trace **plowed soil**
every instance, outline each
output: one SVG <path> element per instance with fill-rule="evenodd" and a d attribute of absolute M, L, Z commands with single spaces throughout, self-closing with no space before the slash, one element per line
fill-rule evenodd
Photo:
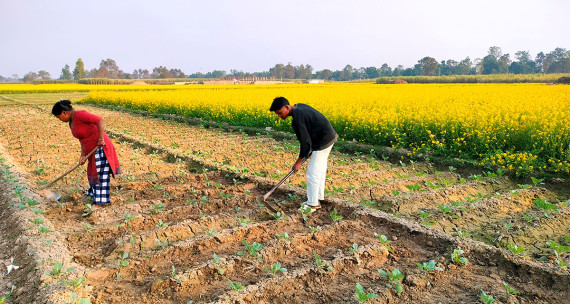
<path fill-rule="evenodd" d="M 297 141 L 277 141 L 263 134 L 252 136 L 81 105 L 77 107 L 103 117 L 118 154 L 123 173 L 112 181 L 112 205 L 92 210 L 87 210 L 82 195 L 87 187 L 84 168 L 74 171 L 48 190 L 63 195 L 57 202 L 41 196 L 40 184 L 52 179 L 76 162 L 79 156 L 79 146 L 66 125 L 49 114 L 49 107 L 33 105 L 2 105 L 0 125 L 3 169 L 2 219 L 11 218 L 17 213 L 23 223 L 19 229 L 1 226 L 2 230 L 20 235 L 20 253 L 9 247 L 13 240 L 2 237 L 2 261 L 9 261 L 9 252 L 28 265 L 26 273 L 19 269 L 1 277 L 0 297 L 27 282 L 37 281 L 36 288 L 26 288 L 14 293 L 5 303 L 72 303 L 72 295 L 90 299 L 92 303 L 356 303 L 355 287 L 358 282 L 367 293 L 377 294 L 369 303 L 479 303 L 482 291 L 493 296 L 497 303 L 568 303 L 570 272 L 557 262 L 570 262 L 569 252 L 555 253 L 546 241 L 569 246 L 570 208 L 564 203 L 569 197 L 566 180 L 548 180 L 536 184 L 473 169 L 440 168 L 430 162 L 389 161 L 375 155 L 332 153 L 329 162 L 326 199 L 318 212 L 303 216 L 298 210 L 305 197 L 304 174 L 296 174 L 265 203 L 261 197 L 289 171 L 298 151 Z M 397 268 L 405 277 L 399 281 L 404 290 L 398 294 L 393 283 L 381 275 L 378 269 L 390 272 Z M 536 206 L 536 198 L 555 204 L 556 210 L 543 211 Z M 423 271 L 417 265 L 431 260 L 442 270 Z M 453 250 L 463 250 L 467 263 L 452 261 Z M 62 283 L 82 276 L 87 280 L 77 286 Z M 53 274 L 53 265 L 58 261 L 63 263 L 63 274 Z M 521 246 L 525 251 L 516 255 L 507 249 L 507 245 Z M 509 295 L 503 282 L 521 293 Z M 278 262 L 286 271 L 270 271 Z M 41 224 L 49 228 L 49 232 L 40 232 Z M 380 235 L 384 235 L 390 243 L 381 242 Z M 27 188 L 19 191 L 15 185 L 23 185 Z"/>

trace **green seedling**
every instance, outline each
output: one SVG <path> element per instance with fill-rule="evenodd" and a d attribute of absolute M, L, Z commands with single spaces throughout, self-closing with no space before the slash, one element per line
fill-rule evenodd
<path fill-rule="evenodd" d="M 522 215 L 525 220 L 529 223 L 533 222 L 537 220 L 539 219 L 537 217 L 533 217 L 528 215 L 524 213 Z"/>
<path fill-rule="evenodd" d="M 240 256 L 245 255 L 243 254 L 248 253 L 252 256 L 255 257 L 260 261 L 261 261 L 263 260 L 262 256 L 257 252 L 261 250 L 262 250 L 263 246 L 255 241 L 253 244 L 249 245 L 246 240 L 242 240 L 242 242 L 245 246 L 247 251 L 245 252 L 238 252 L 237 254 Z"/>
<path fill-rule="evenodd" d="M 229 286 L 232 290 L 237 291 L 241 290 L 245 288 L 241 283 L 237 282 L 235 282 L 235 283 L 230 280 L 229 281 Z"/>
<path fill-rule="evenodd" d="M 335 222 L 340 220 L 343 219 L 343 216 L 338 214 L 338 212 L 335 207 L 332 212 L 329 213 L 332 220 Z"/>
<path fill-rule="evenodd" d="M 354 243 L 350 249 L 349 247 L 349 252 L 353 254 L 357 254 L 358 253 L 358 249 L 359 247 L 357 243 Z"/>
<path fill-rule="evenodd" d="M 36 208 L 32 208 L 32 212 L 36 215 L 45 215 L 46 213 L 40 209 Z"/>
<path fill-rule="evenodd" d="M 221 259 L 214 253 L 212 262 L 213 262 L 214 266 L 215 265 L 221 264 Z M 223 275 L 225 272 L 225 270 L 223 266 L 221 265 L 216 267 L 216 270 L 219 275 Z"/>
<path fill-rule="evenodd" d="M 80 298 L 80 297 L 77 293 L 73 292 L 69 294 L 72 299 L 72 303 L 71 301 L 70 304 L 91 304 L 91 302 L 89 298 Z M 2 301 L 0 301 L 0 304 L 2 304 Z"/>
<path fill-rule="evenodd" d="M 517 255 L 521 254 L 526 250 L 523 247 L 515 245 L 507 244 L 507 248 L 515 255 Z"/>
<path fill-rule="evenodd" d="M 464 232 L 463 232 L 457 228 L 454 228 L 454 229 L 459 237 L 462 238 L 467 238 L 471 236 L 472 236 L 472 234 Z"/>
<path fill-rule="evenodd" d="M 65 280 L 63 280 L 64 284 L 71 288 L 71 289 L 76 290 L 86 281 L 86 277 L 82 276 L 78 277 L 80 278 L 74 279 L 70 279 L 69 281 Z"/>
<path fill-rule="evenodd" d="M 169 226 L 170 222 L 169 223 L 165 223 L 161 220 L 163 219 L 159 219 L 159 220 L 156 226 L 154 226 L 158 229 L 162 229 L 165 228 Z"/>
<path fill-rule="evenodd" d="M 148 210 L 149 215 L 150 214 L 155 215 L 163 212 L 165 207 L 163 203 L 156 204 L 156 205 L 151 203 L 151 205 L 150 203 L 151 209 Z"/>
<path fill-rule="evenodd" d="M 400 191 L 395 190 L 391 190 L 392 195 L 394 196 L 398 196 L 400 193 Z"/>
<path fill-rule="evenodd" d="M 207 235 L 211 236 L 215 236 L 216 234 L 216 230 L 214 228 L 210 228 L 207 232 Z"/>
<path fill-rule="evenodd" d="M 310 229 L 312 234 L 317 233 L 315 232 L 321 229 L 321 228 L 320 226 L 312 227 L 314 226 L 309 226 L 309 230 Z"/>
<path fill-rule="evenodd" d="M 361 303 L 365 302 L 368 300 L 373 298 L 377 296 L 376 294 L 372 293 L 366 293 L 363 288 L 362 285 L 357 282 L 355 288 L 356 292 L 355 294 L 355 298 Z"/>
<path fill-rule="evenodd" d="M 373 207 L 375 204 L 375 202 L 371 200 L 369 201 L 363 198 L 361 198 L 361 204 L 362 204 L 368 207 Z"/>
<path fill-rule="evenodd" d="M 89 223 L 81 222 L 82 225 L 86 232 L 92 230 L 93 228 Z"/>
<path fill-rule="evenodd" d="M 118 270 L 116 275 L 116 279 L 119 280 L 120 278 L 120 272 L 121 268 L 125 267 L 129 265 L 129 263 L 127 260 L 128 256 L 129 256 L 127 252 L 124 252 L 120 258 L 117 261 Z"/>
<path fill-rule="evenodd" d="M 29 223 L 30 221 L 31 223 L 36 225 L 40 225 L 44 223 L 44 218 L 40 217 L 41 218 L 28 219 Z"/>
<path fill-rule="evenodd" d="M 504 281 L 502 281 L 503 285 L 505 288 L 508 294 L 513 295 L 519 294 L 520 292 L 512 288 Z"/>
<path fill-rule="evenodd" d="M 288 241 L 291 241 L 292 240 L 286 231 L 282 235 L 276 234 L 274 235 L 278 238 L 277 239 Z"/>
<path fill-rule="evenodd" d="M 443 187 L 441 186 L 443 185 L 438 185 L 433 183 L 429 181 L 425 181 L 425 185 L 429 187 L 430 189 L 435 190 Z"/>
<path fill-rule="evenodd" d="M 88 216 L 94 212 L 93 206 L 90 204 L 85 204 L 85 210 L 84 208 L 83 212 L 82 216 L 84 217 L 87 217 Z"/>
<path fill-rule="evenodd" d="M 204 203 L 208 203 L 208 198 L 205 196 L 201 197 L 200 200 Z"/>
<path fill-rule="evenodd" d="M 543 183 L 544 179 L 538 179 L 534 177 L 531 177 L 532 183 L 533 181 L 534 186 L 536 186 L 540 184 L 545 184 Z"/>
<path fill-rule="evenodd" d="M 451 200 L 450 202 L 451 202 L 453 206 L 459 210 L 464 211 L 466 211 L 466 208 L 464 206 L 465 203 L 463 202 Z"/>
<path fill-rule="evenodd" d="M 440 267 L 437 267 L 434 260 L 430 260 L 429 262 L 417 263 L 416 264 L 420 269 L 427 273 L 428 273 L 432 272 L 436 270 L 438 271 L 442 271 L 444 270 Z"/>
<path fill-rule="evenodd" d="M 481 174 L 477 175 L 472 174 L 467 178 L 472 179 L 476 181 L 479 181 L 483 179 L 483 176 Z"/>
<path fill-rule="evenodd" d="M 264 268 L 266 272 L 266 277 L 269 276 L 274 276 L 279 272 L 283 273 L 287 272 L 287 269 L 282 267 L 280 262 L 276 262 L 276 263 L 270 266 L 270 268 L 268 268 L 264 266 Z"/>
<path fill-rule="evenodd" d="M 384 277 L 388 279 L 390 285 L 392 285 L 397 292 L 397 293 L 401 293 L 403 291 L 403 287 L 401 282 L 404 277 L 404 276 L 400 271 L 399 269 L 395 268 L 392 272 L 386 271 L 382 269 L 378 269 L 378 272 Z"/>
<path fill-rule="evenodd" d="M 435 221 L 433 220 L 429 220 L 427 219 L 433 215 L 433 214 L 426 212 L 422 210 L 420 210 L 419 213 L 421 217 L 422 223 L 427 227 L 429 227 L 435 224 Z"/>
<path fill-rule="evenodd" d="M 45 274 L 55 278 L 61 276 L 59 275 L 63 274 L 67 272 L 70 272 L 74 270 L 74 268 L 71 268 L 71 267 L 64 271 L 62 270 L 63 268 L 63 266 L 61 262 L 55 262 L 53 266 L 52 267 L 51 271 L 46 271 Z"/>
<path fill-rule="evenodd" d="M 405 185 L 405 187 L 409 190 L 413 192 L 416 192 L 421 190 L 421 187 L 419 185 L 415 184 L 411 184 L 409 185 Z"/>
<path fill-rule="evenodd" d="M 329 263 L 323 260 L 314 252 L 315 261 L 316 261 L 317 268 L 320 273 L 333 272 L 333 267 L 329 265 Z"/>
<path fill-rule="evenodd" d="M 155 241 L 160 245 L 162 249 L 166 248 L 168 245 L 169 244 L 168 239 L 166 239 L 163 241 L 159 240 L 161 239 L 156 238 Z"/>
<path fill-rule="evenodd" d="M 300 212 L 303 219 L 303 221 L 307 221 L 307 215 L 310 214 L 311 210 L 311 208 L 300 208 L 299 211 Z"/>
<path fill-rule="evenodd" d="M 454 263 L 457 264 L 466 264 L 470 261 L 467 258 L 463 257 L 460 256 L 465 253 L 463 252 L 465 251 L 458 249 L 454 249 L 453 253 L 451 254 L 451 258 Z"/>
<path fill-rule="evenodd" d="M 379 240 L 382 245 L 386 247 L 389 252 L 393 252 L 393 249 L 388 244 L 392 242 L 384 235 L 380 235 L 376 233 L 374 233 L 374 236 Z"/>
<path fill-rule="evenodd" d="M 245 218 L 241 219 L 242 218 L 237 218 L 237 219 L 239 223 L 242 227 L 246 227 L 251 221 L 249 218 Z"/>
<path fill-rule="evenodd" d="M 199 213 L 200 218 L 205 218 L 207 215 L 201 211 Z"/>
<path fill-rule="evenodd" d="M 532 186 L 528 184 L 517 184 L 520 189 L 530 189 Z"/>
<path fill-rule="evenodd" d="M 282 214 L 280 213 L 282 212 L 278 212 L 271 214 L 272 217 L 278 220 L 283 218 Z"/>
<path fill-rule="evenodd" d="M 38 228 L 38 229 L 41 235 L 42 234 L 47 233 L 47 232 L 51 232 L 51 231 L 48 227 L 44 225 L 40 225 Z"/>
<path fill-rule="evenodd" d="M 556 208 L 558 207 L 554 204 L 549 203 L 539 198 L 536 198 L 535 201 L 535 206 L 543 212 L 544 216 L 550 218 L 549 210 L 554 212 L 557 213 L 560 211 Z"/>
<path fill-rule="evenodd" d="M 481 291 L 481 300 L 486 304 L 491 304 L 495 301 L 491 295 L 487 295 L 482 289 Z"/>
<path fill-rule="evenodd" d="M 562 268 L 565 268 L 569 266 L 569 264 L 563 261 L 561 257 L 561 254 L 568 252 L 570 252 L 570 246 L 566 246 L 560 245 L 552 241 L 547 241 L 546 244 L 551 247 L 554 251 L 556 259 L 557 264 Z"/>
<path fill-rule="evenodd" d="M 126 228 L 126 230 L 129 230 L 130 226 L 130 221 L 132 221 L 135 217 L 127 213 L 128 214 L 123 214 L 124 219 L 123 222 L 125 224 Z"/>

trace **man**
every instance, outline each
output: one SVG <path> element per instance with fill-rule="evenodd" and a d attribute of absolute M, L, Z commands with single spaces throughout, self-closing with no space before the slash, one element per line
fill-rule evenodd
<path fill-rule="evenodd" d="M 293 118 L 292 123 L 296 136 L 300 143 L 300 151 L 299 156 L 292 168 L 295 173 L 300 169 L 304 159 L 311 157 L 309 163 L 307 171 L 307 201 L 300 207 L 304 210 L 309 207 L 311 212 L 313 212 L 321 207 L 319 201 L 324 199 L 324 191 L 328 157 L 332 148 L 338 137 L 338 136 L 328 120 L 319 112 L 307 105 L 303 104 L 296 104 L 292 107 L 286 98 L 282 97 L 276 97 L 273 102 L 269 110 L 276 113 L 280 119 L 285 119 L 290 116 Z"/>

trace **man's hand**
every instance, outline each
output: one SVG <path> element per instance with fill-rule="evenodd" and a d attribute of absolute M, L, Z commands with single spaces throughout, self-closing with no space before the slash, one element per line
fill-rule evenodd
<path fill-rule="evenodd" d="M 299 171 L 301 167 L 303 162 L 303 158 L 299 158 L 295 163 L 292 168 L 293 171 L 295 172 Z"/>

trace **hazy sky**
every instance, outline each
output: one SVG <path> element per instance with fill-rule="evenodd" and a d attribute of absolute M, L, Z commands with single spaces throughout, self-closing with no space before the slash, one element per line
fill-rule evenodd
<path fill-rule="evenodd" d="M 240 1 L 218 0 L 183 1 L 179 0 L 148 1 L 114 0 L 83 1 L 73 0 L 0 0 L 0 75 L 7 77 L 17 73 L 20 77 L 31 71 L 47 70 L 53 78 L 58 78 L 65 63 L 73 69 L 78 58 L 82 58 L 86 69 L 97 68 L 102 59 L 112 58 L 122 70 L 129 73 L 138 68 L 149 69 L 160 66 L 180 69 L 186 73 L 236 69 L 248 72 L 266 71 L 277 63 L 311 64 L 315 71 L 327 68 L 335 70 L 350 64 L 355 68 L 373 66 L 380 67 L 384 62 L 393 67 L 401 64 L 411 68 L 421 57 L 430 56 L 439 61 L 448 59 L 461 60 L 468 56 L 472 59 L 485 57 L 490 46 L 498 46 L 513 59 L 515 52 L 523 50 L 531 53 L 532 58 L 540 51 L 547 53 L 558 47 L 570 49 L 570 0 L 492 0 L 465 1 L 459 0 L 303 0 L 244 0 Z"/>

